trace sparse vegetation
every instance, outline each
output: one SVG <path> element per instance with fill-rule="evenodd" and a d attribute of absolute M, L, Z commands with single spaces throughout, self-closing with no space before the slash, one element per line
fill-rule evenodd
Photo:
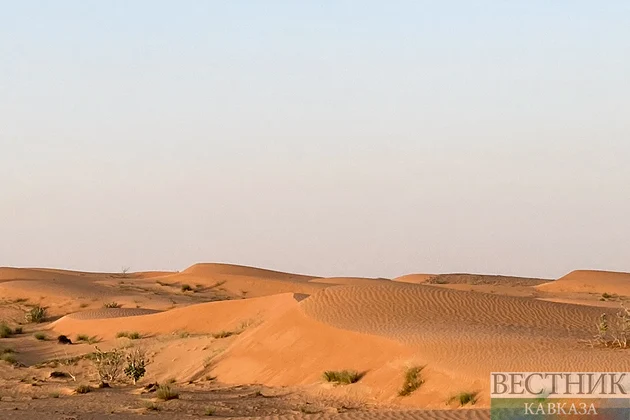
<path fill-rule="evenodd" d="M 122 372 L 124 360 L 124 355 L 117 349 L 107 352 L 103 352 L 97 346 L 94 355 L 94 363 L 96 367 L 99 378 L 102 384 L 108 384 L 115 382 Z"/>
<path fill-rule="evenodd" d="M 423 367 L 414 366 L 407 369 L 405 373 L 403 386 L 398 393 L 399 396 L 408 396 L 420 387 L 425 381 L 419 377 Z"/>
<path fill-rule="evenodd" d="M 80 385 L 73 391 L 77 394 L 86 394 L 92 391 L 92 388 L 88 385 Z"/>
<path fill-rule="evenodd" d="M 101 340 L 96 336 L 90 336 L 86 334 L 78 334 L 76 337 L 76 341 L 79 342 L 84 342 L 90 344 L 94 344 L 99 342 Z"/>
<path fill-rule="evenodd" d="M 39 332 L 40 333 L 35 333 L 34 336 L 37 340 L 43 341 L 47 340 L 47 336 L 43 333 Z"/>
<path fill-rule="evenodd" d="M 142 338 L 141 334 L 138 332 L 132 332 L 120 331 L 122 332 L 118 332 L 116 336 L 118 338 L 128 338 L 132 340 L 134 340 Z"/>
<path fill-rule="evenodd" d="M 168 385 L 160 385 L 157 390 L 156 393 L 156 397 L 161 400 L 166 401 L 179 398 L 179 393 Z"/>
<path fill-rule="evenodd" d="M 212 334 L 213 338 L 217 339 L 230 337 L 231 336 L 237 334 L 237 332 L 233 331 L 228 331 L 225 330 Z"/>
<path fill-rule="evenodd" d="M 191 286 L 187 284 L 182 284 L 181 287 L 181 291 L 184 292 L 191 291 L 193 290 Z"/>
<path fill-rule="evenodd" d="M 127 364 L 124 370 L 125 375 L 131 379 L 134 384 L 145 375 L 146 371 L 146 367 L 147 361 L 146 352 L 142 349 L 137 348 L 132 350 L 127 353 L 126 360 Z"/>
<path fill-rule="evenodd" d="M 54 399 L 61 397 L 60 396 L 59 392 L 53 392 L 49 394 L 50 399 L 51 398 L 55 398 Z"/>
<path fill-rule="evenodd" d="M 205 416 L 213 416 L 216 412 L 216 408 L 209 406 L 210 407 L 206 407 L 205 412 L 204 411 Z"/>
<path fill-rule="evenodd" d="M 16 327 L 13 332 L 16 335 L 23 334 L 23 328 L 21 327 Z"/>
<path fill-rule="evenodd" d="M 13 329 L 10 328 L 7 323 L 3 321 L 3 322 L 0 323 L 0 338 L 8 338 L 12 336 L 14 332 Z"/>
<path fill-rule="evenodd" d="M 593 339 L 588 341 L 592 347 L 598 346 L 603 347 L 627 349 L 630 348 L 630 308 L 626 307 L 622 304 L 620 309 L 615 315 L 614 320 L 610 321 L 607 314 L 603 313 L 596 324 L 597 332 Z"/>
<path fill-rule="evenodd" d="M 448 400 L 447 404 L 451 404 L 452 402 L 457 401 L 460 407 L 462 407 L 468 404 L 474 405 L 476 403 L 477 399 L 478 392 L 462 392 L 453 396 Z"/>
<path fill-rule="evenodd" d="M 47 315 L 47 309 L 38 305 L 32 308 L 26 313 L 25 318 L 28 323 L 43 323 Z"/>
<path fill-rule="evenodd" d="M 152 402 L 147 402 L 145 408 L 149 411 L 160 411 L 160 407 L 156 404 Z"/>
<path fill-rule="evenodd" d="M 324 372 L 323 376 L 326 381 L 335 383 L 340 384 L 350 384 L 358 382 L 362 378 L 362 374 L 356 371 L 352 370 L 344 370 L 342 371 L 328 371 Z"/>
<path fill-rule="evenodd" d="M 104 308 L 121 308 L 122 306 L 122 305 L 116 302 L 109 302 L 104 304 Z"/>
<path fill-rule="evenodd" d="M 13 354 L 12 352 L 10 353 L 4 353 L 0 355 L 0 360 L 1 360 L 10 364 L 14 365 L 18 364 L 17 360 Z"/>

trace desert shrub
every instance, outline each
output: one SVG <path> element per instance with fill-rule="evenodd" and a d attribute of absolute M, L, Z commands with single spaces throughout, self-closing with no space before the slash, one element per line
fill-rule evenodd
<path fill-rule="evenodd" d="M 476 403 L 478 392 L 462 392 L 453 396 L 449 399 L 447 403 L 450 404 L 455 401 L 459 402 L 459 406 L 464 406 L 468 404 L 474 405 Z"/>
<path fill-rule="evenodd" d="M 147 402 L 145 406 L 148 411 L 159 411 L 160 409 L 160 407 L 156 404 L 152 402 Z"/>
<path fill-rule="evenodd" d="M 52 378 L 66 378 L 70 376 L 68 373 L 60 371 L 54 371 L 50 373 L 49 377 Z"/>
<path fill-rule="evenodd" d="M 51 398 L 55 398 L 54 399 L 61 397 L 60 396 L 59 392 L 53 392 L 49 394 L 50 399 Z"/>
<path fill-rule="evenodd" d="M 34 336 L 37 340 L 44 341 L 48 338 L 47 337 L 44 333 L 39 332 L 41 333 L 35 333 Z"/>
<path fill-rule="evenodd" d="M 117 380 L 123 370 L 124 354 L 117 349 L 107 352 L 103 352 L 97 346 L 94 355 L 93 364 L 94 362 L 101 383 L 108 384 Z"/>
<path fill-rule="evenodd" d="M 46 308 L 39 306 L 37 306 L 32 308 L 26 313 L 25 317 L 27 322 L 32 323 L 40 323 L 44 321 L 46 317 L 47 313 L 47 312 Z"/>
<path fill-rule="evenodd" d="M 88 385 L 80 385 L 74 390 L 76 394 L 84 394 L 88 393 L 92 391 L 92 388 Z"/>
<path fill-rule="evenodd" d="M 14 353 L 5 353 L 0 355 L 0 360 L 1 360 L 10 364 L 16 365 L 18 363 L 17 360 L 13 354 Z"/>
<path fill-rule="evenodd" d="M 209 406 L 210 407 L 206 407 L 205 412 L 204 411 L 205 416 L 213 416 L 216 412 L 216 408 Z"/>
<path fill-rule="evenodd" d="M 79 334 L 76 336 L 76 340 L 77 342 L 81 341 L 88 342 L 90 338 L 88 335 L 84 334 Z"/>
<path fill-rule="evenodd" d="M 126 358 L 126 366 L 124 370 L 125 375 L 131 379 L 134 384 L 145 375 L 146 371 L 146 367 L 147 361 L 146 352 L 142 349 L 137 348 L 128 352 Z"/>
<path fill-rule="evenodd" d="M 156 393 L 156 397 L 159 399 L 166 401 L 179 398 L 179 393 L 168 385 L 160 385 L 157 390 Z"/>
<path fill-rule="evenodd" d="M 223 330 L 224 331 L 222 331 L 212 334 L 213 338 L 217 339 L 222 338 L 226 338 L 236 334 L 236 332 Z"/>
<path fill-rule="evenodd" d="M 104 308 L 121 308 L 122 306 L 122 305 L 116 302 L 109 302 L 104 304 Z"/>
<path fill-rule="evenodd" d="M 19 334 L 23 334 L 23 328 L 21 327 L 16 327 L 13 331 L 13 333 L 17 335 Z"/>
<path fill-rule="evenodd" d="M 141 338 L 141 334 L 137 332 L 132 332 L 120 331 L 122 332 L 118 332 L 116 336 L 118 338 L 128 338 L 134 340 L 139 339 Z"/>
<path fill-rule="evenodd" d="M 5 322 L 1 322 L 0 325 L 0 338 L 8 338 L 12 336 L 14 332 L 13 331 Z"/>
<path fill-rule="evenodd" d="M 408 396 L 421 386 L 424 382 L 420 376 L 420 372 L 422 371 L 423 367 L 414 366 L 407 369 L 404 376 L 404 381 L 403 385 L 401 389 L 398 393 L 399 396 Z"/>
<path fill-rule="evenodd" d="M 0 355 L 8 354 L 12 354 L 16 351 L 11 348 L 6 348 L 1 350 L 0 351 Z"/>
<path fill-rule="evenodd" d="M 187 284 L 182 284 L 181 287 L 181 291 L 184 292 L 191 291 L 193 290 L 191 286 Z"/>
<path fill-rule="evenodd" d="M 592 346 L 596 346 L 627 349 L 630 348 L 630 308 L 625 307 L 622 303 L 620 310 L 615 314 L 615 318 L 611 321 L 606 313 L 602 314 L 596 324 L 596 333 L 592 339 L 588 341 Z"/>
<path fill-rule="evenodd" d="M 362 377 L 363 375 L 356 371 L 352 370 L 344 370 L 342 371 L 326 371 L 323 375 L 324 379 L 328 382 L 333 382 L 339 384 L 350 384 L 358 382 Z"/>

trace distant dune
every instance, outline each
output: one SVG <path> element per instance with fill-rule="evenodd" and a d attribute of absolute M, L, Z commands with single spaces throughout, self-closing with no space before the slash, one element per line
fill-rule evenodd
<path fill-rule="evenodd" d="M 542 284 L 536 287 L 539 291 L 556 292 L 564 293 L 569 292 L 576 293 L 617 294 L 623 296 L 630 296 L 630 273 L 602 271 L 584 270 L 578 270 L 572 272 L 561 278 L 555 281 Z"/>

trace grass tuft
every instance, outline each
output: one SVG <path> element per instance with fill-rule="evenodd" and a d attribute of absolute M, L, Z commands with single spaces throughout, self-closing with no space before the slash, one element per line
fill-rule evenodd
<path fill-rule="evenodd" d="M 420 387 L 425 381 L 420 377 L 420 373 L 424 367 L 415 366 L 407 369 L 405 373 L 403 386 L 398 393 L 399 396 L 408 396 Z"/>
<path fill-rule="evenodd" d="M 216 412 L 216 408 L 211 406 L 207 406 L 209 407 L 206 407 L 205 412 L 204 411 L 205 416 L 213 416 Z"/>
<path fill-rule="evenodd" d="M 116 302 L 109 302 L 104 304 L 104 308 L 121 308 L 122 306 L 122 305 Z"/>
<path fill-rule="evenodd" d="M 160 411 L 160 407 L 156 404 L 152 402 L 147 402 L 145 408 L 149 411 Z"/>
<path fill-rule="evenodd" d="M 328 382 L 331 382 L 339 384 L 350 384 L 358 382 L 364 375 L 354 370 L 344 370 L 342 371 L 325 371 L 323 375 L 324 379 Z"/>
<path fill-rule="evenodd" d="M 181 287 L 181 291 L 184 292 L 191 291 L 193 290 L 191 286 L 187 284 L 182 284 Z"/>
<path fill-rule="evenodd" d="M 447 403 L 450 404 L 455 401 L 458 401 L 460 408 L 468 404 L 474 405 L 477 401 L 478 392 L 462 392 L 453 396 L 449 399 Z"/>
<path fill-rule="evenodd" d="M 118 338 L 124 338 L 122 337 L 128 338 L 132 340 L 134 340 L 142 338 L 141 334 L 138 332 L 134 332 L 120 331 L 122 332 L 118 332 L 116 336 Z"/>
<path fill-rule="evenodd" d="M 0 338 L 8 338 L 12 336 L 14 332 L 4 321 L 0 323 Z"/>
<path fill-rule="evenodd" d="M 35 333 L 34 336 L 37 340 L 43 341 L 47 340 L 47 336 L 43 333 L 39 332 L 40 333 Z"/>
<path fill-rule="evenodd" d="M 179 398 L 179 393 L 168 385 L 160 385 L 157 390 L 156 393 L 156 397 L 161 400 L 166 401 Z"/>

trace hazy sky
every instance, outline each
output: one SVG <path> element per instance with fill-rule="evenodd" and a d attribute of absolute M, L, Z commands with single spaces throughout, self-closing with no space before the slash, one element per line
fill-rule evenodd
<path fill-rule="evenodd" d="M 579 268 L 630 270 L 630 3 L 621 1 L 20 1 L 0 0 L 0 266 L 45 266 L 90 270 L 182 269 L 196 262 L 228 262 L 322 275 L 395 276 L 412 272 L 479 272 L 554 277 Z"/>

